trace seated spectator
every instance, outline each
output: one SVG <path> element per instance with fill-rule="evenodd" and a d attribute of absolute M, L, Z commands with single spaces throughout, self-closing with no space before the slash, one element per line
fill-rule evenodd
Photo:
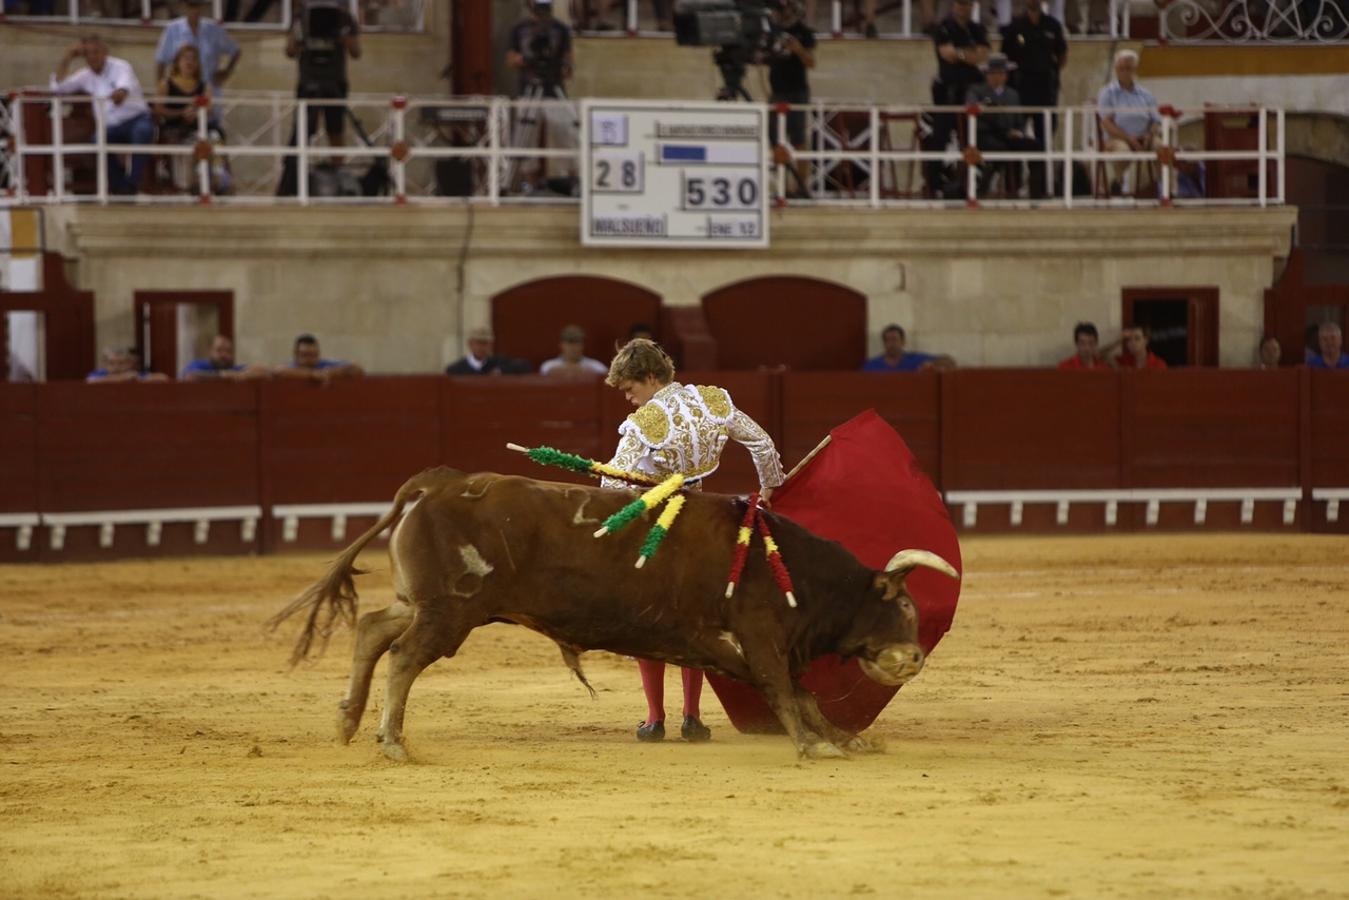
<path fill-rule="evenodd" d="M 1039 140 L 1026 134 L 1027 113 L 984 111 L 977 119 L 976 137 L 978 149 L 989 152 L 1035 152 L 1041 149 Z M 986 81 L 971 85 L 966 92 L 965 103 L 987 108 L 1023 106 L 1022 101 L 1016 90 L 1007 84 L 1009 73 L 1017 68 L 1003 53 L 992 53 L 982 68 Z M 1030 193 L 1032 199 L 1042 199 L 1045 195 L 1045 169 L 1044 162 L 1030 162 Z M 1005 163 L 1006 171 L 1014 171 L 1019 174 L 1020 163 Z M 981 175 L 987 168 L 981 167 Z"/>
<path fill-rule="evenodd" d="M 101 104 L 106 141 L 113 144 L 148 144 L 154 141 L 154 123 L 132 66 L 126 60 L 110 56 L 105 42 L 96 35 L 89 35 L 68 49 L 51 77 L 50 88 L 56 94 L 88 94 Z M 117 194 L 133 194 L 137 192 L 148 157 L 144 154 L 133 154 L 129 176 L 124 169 L 119 154 L 108 153 L 109 190 Z M 75 59 L 84 59 L 88 64 L 67 78 L 65 72 Z"/>
<path fill-rule="evenodd" d="M 1100 121 L 1104 134 L 1106 151 L 1115 153 L 1149 151 L 1154 149 L 1161 125 L 1157 101 L 1151 93 L 1135 81 L 1139 58 L 1137 52 L 1125 49 L 1118 52 L 1115 57 L 1114 68 L 1116 79 L 1101 89 L 1097 99 Z M 1120 160 L 1106 163 L 1110 176 L 1110 192 L 1112 196 L 1122 193 L 1123 176 L 1134 161 Z M 1151 166 L 1144 165 L 1137 168 L 1151 179 Z M 1141 184 L 1133 186 L 1136 191 L 1145 186 Z"/>
<path fill-rule="evenodd" d="M 1203 160 L 1185 160 L 1177 159 L 1173 165 L 1174 176 L 1172 196 L 1177 199 L 1196 199 L 1206 197 L 1206 167 Z M 1182 147 L 1182 152 L 1195 152 L 1196 148 L 1191 145 L 1186 145 Z"/>
<path fill-rule="evenodd" d="M 142 373 L 139 368 L 135 350 L 131 348 L 117 347 L 109 347 L 104 350 L 102 367 L 91 372 L 86 378 L 86 383 L 155 382 L 164 382 L 169 380 L 167 376 L 159 373 Z"/>
<path fill-rule="evenodd" d="M 867 360 L 862 367 L 862 371 L 871 372 L 906 372 L 937 368 L 950 368 L 955 366 L 954 360 L 949 356 L 942 354 L 936 355 L 913 352 L 906 352 L 906 331 L 898 324 L 889 324 L 882 332 L 882 339 L 885 350 L 883 354 Z"/>
<path fill-rule="evenodd" d="M 228 380 L 243 380 L 268 377 L 271 371 L 262 365 L 246 366 L 236 363 L 234 356 L 234 346 L 232 341 L 227 335 L 215 335 L 208 357 L 190 362 L 181 372 L 181 381 Z"/>
<path fill-rule="evenodd" d="M 1121 350 L 1116 356 L 1106 356 L 1113 367 L 1119 369 L 1167 369 L 1167 363 L 1148 349 L 1149 333 L 1144 326 L 1129 325 L 1122 330 L 1120 339 L 1112 343 L 1103 353 L 1107 354 L 1111 349 L 1123 345 Z"/>
<path fill-rule="evenodd" d="M 568 325 L 563 328 L 560 334 L 560 355 L 543 363 L 540 369 L 540 374 L 564 378 L 589 378 L 608 375 L 608 367 L 599 361 L 584 355 L 585 334 L 583 329 L 576 325 Z"/>
<path fill-rule="evenodd" d="M 208 85 L 202 76 L 198 51 L 194 45 L 184 44 L 173 59 L 167 76 L 159 81 L 157 92 L 161 97 L 182 99 L 162 99 L 153 106 L 159 125 L 160 140 L 165 142 L 180 143 L 190 141 L 197 132 L 197 112 L 194 100 L 198 97 L 211 97 Z"/>
<path fill-rule="evenodd" d="M 474 328 L 469 334 L 466 342 L 468 351 L 466 355 L 446 368 L 446 375 L 487 375 L 520 374 L 528 372 L 528 365 L 523 361 L 493 354 L 494 336 L 489 328 Z"/>
<path fill-rule="evenodd" d="M 224 84 L 232 74 L 242 54 L 238 45 L 222 26 L 213 19 L 203 17 L 203 10 L 211 5 L 210 0 L 185 0 L 181 5 L 184 15 L 169 22 L 162 33 L 155 52 L 156 78 L 162 83 L 171 64 L 175 62 L 181 49 L 186 46 L 194 46 L 198 52 L 201 76 L 210 94 L 219 97 Z M 220 63 L 223 58 L 229 60 L 222 69 Z M 161 86 L 160 94 L 165 93 Z"/>
<path fill-rule="evenodd" d="M 1276 337 L 1266 335 L 1260 342 L 1258 350 L 1258 369 L 1274 369 L 1280 367 L 1281 355 L 1281 346 Z"/>
<path fill-rule="evenodd" d="M 1339 325 L 1332 322 L 1326 322 L 1319 325 L 1318 334 L 1319 354 L 1308 350 L 1306 364 L 1312 368 L 1335 369 L 1349 369 L 1349 354 L 1343 352 L 1342 330 Z"/>
<path fill-rule="evenodd" d="M 322 358 L 317 338 L 311 334 L 302 334 L 296 338 L 293 351 L 293 359 L 289 364 L 275 368 L 272 374 L 285 378 L 304 379 L 326 382 L 343 377 L 362 377 L 365 373 L 360 366 L 352 363 Z"/>
<path fill-rule="evenodd" d="M 1110 366 L 1099 352 L 1099 334 L 1093 323 L 1083 322 L 1074 327 L 1073 335 L 1076 351 L 1074 355 L 1060 362 L 1057 367 L 1061 370 L 1108 370 Z"/>

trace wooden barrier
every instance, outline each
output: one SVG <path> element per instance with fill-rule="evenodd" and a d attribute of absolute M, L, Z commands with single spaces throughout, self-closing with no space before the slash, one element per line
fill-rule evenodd
<path fill-rule="evenodd" d="M 561 382 L 537 377 L 457 378 L 426 376 L 341 381 L 325 386 L 307 382 L 0 385 L 0 559 L 57 559 L 341 546 L 376 519 L 405 478 L 434 464 L 580 482 L 587 479 L 535 465 L 504 448 L 507 442 L 554 447 L 604 460 L 614 451 L 617 426 L 631 410 L 619 393 L 597 382 Z M 721 384 L 773 436 L 790 468 L 834 426 L 873 406 L 904 435 L 966 529 L 1066 530 L 1231 527 L 1349 532 L 1349 449 L 1349 376 L 1291 368 L 1273 372 L 1196 370 L 1113 374 L 1014 370 L 978 370 L 912 374 L 737 372 L 682 373 L 686 382 Z M 748 453 L 731 446 L 708 490 L 746 493 L 757 484 Z"/>

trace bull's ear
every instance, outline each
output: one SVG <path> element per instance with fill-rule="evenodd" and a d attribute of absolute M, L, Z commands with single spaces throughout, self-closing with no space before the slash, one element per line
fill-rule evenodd
<path fill-rule="evenodd" d="M 937 554 L 922 549 L 905 549 L 894 555 L 885 567 L 884 572 L 902 575 L 906 575 L 915 568 L 920 567 L 930 568 L 943 573 L 955 580 L 959 580 L 961 576 L 953 566 Z"/>
<path fill-rule="evenodd" d="M 873 587 L 879 594 L 882 602 L 891 602 L 897 600 L 904 592 L 903 575 L 885 572 L 879 572 L 874 575 L 873 582 Z"/>

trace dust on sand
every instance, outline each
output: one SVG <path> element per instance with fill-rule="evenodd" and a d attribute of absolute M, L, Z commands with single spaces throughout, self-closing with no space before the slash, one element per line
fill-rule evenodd
<path fill-rule="evenodd" d="M 454 660 L 435 663 L 413 688 L 406 725 L 412 765 L 384 761 L 371 738 L 382 701 L 382 664 L 362 730 L 348 748 L 334 743 L 336 703 L 344 691 L 351 635 L 341 631 L 319 665 L 287 670 L 288 634 L 263 637 L 259 624 L 322 570 L 317 556 L 0 568 L 0 893 L 11 896 L 264 896 L 461 897 L 598 895 L 822 897 L 843 895 L 1286 896 L 1342 894 L 1349 883 L 1349 547 L 1343 538 L 1227 535 L 966 540 L 967 579 L 955 625 L 921 676 L 901 692 L 872 730 L 888 742 L 888 753 L 844 762 L 798 762 L 785 738 L 736 735 L 709 691 L 703 705 L 714 743 L 637 745 L 632 733 L 644 709 L 634 665 L 604 653 L 584 658 L 600 699 L 591 701 L 546 639 L 507 625 L 479 629 Z M 362 578 L 363 611 L 388 603 L 387 571 Z M 670 673 L 667 706 L 678 714 L 678 678 Z"/>

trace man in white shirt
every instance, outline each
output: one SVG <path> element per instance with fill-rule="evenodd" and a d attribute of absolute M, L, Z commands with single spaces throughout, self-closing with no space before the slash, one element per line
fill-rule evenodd
<path fill-rule="evenodd" d="M 59 63 L 51 78 L 50 90 L 58 94 L 86 94 L 95 98 L 96 114 L 102 119 L 108 144 L 153 144 L 155 133 L 153 121 L 134 70 L 126 60 L 109 56 L 106 43 L 96 35 L 89 35 L 69 49 Z M 109 185 L 111 193 L 132 194 L 137 192 L 148 157 L 144 154 L 133 154 L 129 178 L 118 154 L 109 153 L 108 157 Z M 88 65 L 66 78 L 67 68 L 76 58 L 83 58 Z"/>
<path fill-rule="evenodd" d="M 563 378 L 584 379 L 607 375 L 609 369 L 601 362 L 584 355 L 585 334 L 583 329 L 576 325 L 568 325 L 562 329 L 560 336 L 560 352 L 559 356 L 544 362 L 540 369 L 540 374 Z"/>
<path fill-rule="evenodd" d="M 169 22 L 161 36 L 155 54 L 157 80 L 162 80 L 180 48 L 188 44 L 198 47 L 202 76 L 208 84 L 213 98 L 221 97 L 222 87 L 234 70 L 242 54 L 238 45 L 222 26 L 213 19 L 202 17 L 203 9 L 210 4 L 210 0 L 184 0 L 183 9 L 184 15 Z M 227 61 L 222 68 L 221 60 Z"/>

